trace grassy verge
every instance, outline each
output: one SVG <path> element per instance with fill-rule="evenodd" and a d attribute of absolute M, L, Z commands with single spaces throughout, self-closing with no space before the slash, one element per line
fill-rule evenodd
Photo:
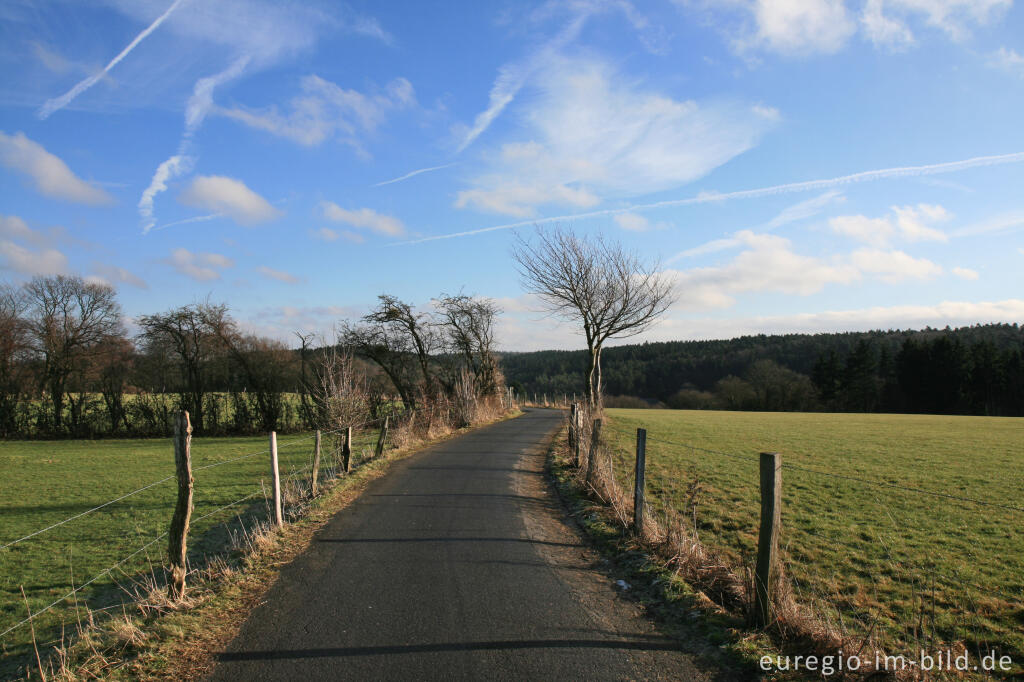
<path fill-rule="evenodd" d="M 80 637 L 68 638 L 64 647 L 59 642 L 52 662 L 59 676 L 71 679 L 98 677 L 108 679 L 189 679 L 200 677 L 210 667 L 209 653 L 227 642 L 257 599 L 277 577 L 278 569 L 304 550 L 314 534 L 331 516 L 355 499 L 368 482 L 384 474 L 392 462 L 454 435 L 450 433 L 424 441 L 405 438 L 403 447 L 386 451 L 384 457 L 359 461 L 350 475 L 330 479 L 319 497 L 303 502 L 303 515 L 279 531 L 269 530 L 264 523 L 252 521 L 230 537 L 232 547 L 192 574 L 187 600 L 176 605 L 160 602 L 162 589 L 143 575 L 129 582 L 145 589 L 138 591 L 143 601 L 122 605 L 115 615 L 91 622 L 90 610 L 79 604 L 62 632 L 78 631 L 83 610 L 86 614 Z M 31 675 L 33 666 L 22 663 L 22 675 L 27 668 Z M 266 508 L 254 512 L 265 520 Z M 224 454 L 222 461 L 234 459 Z M 159 557 L 162 545 L 154 552 Z"/>
<path fill-rule="evenodd" d="M 674 517 L 689 538 L 712 551 L 718 561 L 742 577 L 755 554 L 759 513 L 757 453 L 763 451 L 782 452 L 784 470 L 781 548 L 794 615 L 822 641 L 842 642 L 870 661 L 879 653 L 912 656 L 946 650 L 968 654 L 973 664 L 990 652 L 1011 657 L 1017 675 L 1024 660 L 1024 527 L 1019 509 L 1024 419 L 912 415 L 875 415 L 622 410 L 607 410 L 605 435 L 612 473 L 620 487 L 631 490 L 636 427 L 647 428 L 647 501 L 656 517 Z M 983 501 L 976 505 L 956 497 Z M 923 494 L 925 489 L 948 497 Z"/>
<path fill-rule="evenodd" d="M 734 679 L 753 679 L 759 675 L 758 662 L 761 656 L 773 653 L 770 641 L 764 633 L 748 631 L 742 616 L 723 608 L 685 580 L 673 566 L 671 558 L 661 555 L 648 543 L 641 542 L 622 522 L 621 517 L 580 480 L 579 471 L 571 464 L 564 428 L 553 439 L 548 452 L 547 470 L 565 506 L 605 559 L 611 562 L 615 570 L 629 585 L 629 592 L 659 624 L 663 631 L 680 642 L 680 646 L 723 670 Z"/>

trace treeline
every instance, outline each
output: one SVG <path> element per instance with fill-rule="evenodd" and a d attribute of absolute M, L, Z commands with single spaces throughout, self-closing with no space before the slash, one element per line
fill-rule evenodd
<path fill-rule="evenodd" d="M 684 409 L 727 409 L 787 411 L 893 412 L 1024 416 L 1024 329 L 1016 324 L 992 324 L 952 329 L 897 330 L 808 335 L 804 334 L 748 336 L 730 340 L 652 343 L 613 347 L 604 352 L 607 405 L 662 406 Z M 587 357 L 584 351 L 544 351 L 532 353 L 503 353 L 501 363 L 509 382 L 524 391 L 554 395 L 582 393 Z"/>
<path fill-rule="evenodd" d="M 312 335 L 300 336 L 301 348 L 291 349 L 281 341 L 243 331 L 224 304 L 199 302 L 136 318 L 137 333 L 130 336 L 113 287 L 71 276 L 37 277 L 18 287 L 0 283 L 0 438 L 75 438 L 164 436 L 171 432 L 176 411 L 188 409 L 196 435 L 246 434 L 337 426 L 375 418 L 388 411 L 430 406 L 457 425 L 470 422 L 481 397 L 495 395 L 503 381 L 491 351 L 495 309 L 491 302 L 466 295 L 440 297 L 435 315 L 422 314 L 393 297 L 381 297 L 380 307 L 359 321 L 342 323 L 343 337 L 317 346 Z"/>

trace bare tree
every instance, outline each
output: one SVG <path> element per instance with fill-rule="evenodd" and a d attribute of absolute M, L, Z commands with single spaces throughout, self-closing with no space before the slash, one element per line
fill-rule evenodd
<path fill-rule="evenodd" d="M 413 409 L 422 398 L 434 394 L 436 380 L 431 368 L 431 355 L 438 347 L 438 338 L 434 324 L 427 315 L 415 312 L 411 306 L 392 296 L 381 295 L 376 309 L 361 319 L 361 324 L 343 323 L 340 327 L 341 339 L 344 346 L 379 365 L 391 381 L 406 407 Z"/>
<path fill-rule="evenodd" d="M 62 430 L 65 394 L 68 379 L 88 359 L 91 352 L 111 337 L 123 335 L 120 307 L 116 300 L 114 289 L 108 285 L 88 282 L 77 276 L 35 277 L 23 286 L 30 337 L 36 351 L 43 357 L 42 383 L 48 392 L 52 406 L 54 433 Z"/>
<path fill-rule="evenodd" d="M 23 318 L 24 298 L 20 291 L 5 283 L 0 285 L 0 437 L 11 436 L 17 429 L 17 415 L 18 407 L 28 386 L 29 364 L 28 353 L 29 349 L 27 324 Z"/>
<path fill-rule="evenodd" d="M 142 330 L 139 337 L 149 354 L 175 357 L 181 374 L 179 389 L 181 408 L 189 411 L 192 424 L 197 433 L 203 433 L 204 398 L 210 381 L 209 366 L 216 357 L 223 352 L 223 338 L 226 328 L 234 326 L 224 304 L 213 304 L 208 301 L 184 306 L 162 313 L 143 316 L 137 320 Z"/>
<path fill-rule="evenodd" d="M 483 396 L 497 392 L 497 364 L 494 352 L 494 322 L 501 309 L 490 299 L 462 294 L 451 296 L 443 294 L 434 302 L 442 317 L 439 325 L 443 329 L 448 352 L 460 358 L 472 376 L 472 387 L 477 395 Z M 460 373 L 456 370 L 453 385 L 461 379 Z"/>
<path fill-rule="evenodd" d="M 676 296 L 672 280 L 660 270 L 657 262 L 648 263 L 619 244 L 606 241 L 602 236 L 580 237 L 571 231 L 557 228 L 548 230 L 538 228 L 535 241 L 529 241 L 520 235 L 513 252 L 524 287 L 539 298 L 555 315 L 582 325 L 590 357 L 590 365 L 587 377 L 587 394 L 591 407 L 596 409 L 600 405 L 602 387 L 600 362 L 603 345 L 608 338 L 636 336 L 646 330 L 674 303 Z"/>

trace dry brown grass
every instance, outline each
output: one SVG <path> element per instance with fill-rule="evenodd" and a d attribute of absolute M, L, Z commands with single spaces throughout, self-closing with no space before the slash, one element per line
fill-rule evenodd
<path fill-rule="evenodd" d="M 722 610 L 752 623 L 754 610 L 753 563 L 741 563 L 701 542 L 695 520 L 700 503 L 701 483 L 694 474 L 687 487 L 688 507 L 683 513 L 670 509 L 656 514 L 650 504 L 646 505 L 643 537 L 633 534 L 631 545 L 659 561 L 663 567 L 681 578 L 702 595 L 709 610 Z M 847 656 L 859 656 L 862 660 L 861 676 L 872 675 L 877 643 L 870 628 L 866 636 L 861 629 L 854 630 L 837 617 L 836 603 L 844 595 L 804 594 L 798 591 L 781 566 L 772 592 L 775 621 L 762 630 L 779 650 L 788 653 L 827 655 L 842 651 Z M 607 516 L 626 534 L 632 533 L 634 508 L 633 491 L 624 489 L 615 474 L 609 448 L 602 437 L 597 449 L 595 462 L 588 480 L 594 415 L 583 408 L 582 413 L 580 460 L 577 466 L 571 467 L 574 484 L 607 510 Z M 562 439 L 554 454 L 565 464 L 571 464 L 573 454 L 567 440 Z"/>

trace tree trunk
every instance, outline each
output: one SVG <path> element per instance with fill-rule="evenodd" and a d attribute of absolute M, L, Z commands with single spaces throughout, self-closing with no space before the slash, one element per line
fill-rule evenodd
<path fill-rule="evenodd" d="M 590 350 L 591 357 L 587 388 L 589 404 L 592 410 L 596 408 L 596 400 L 595 385 L 596 373 L 598 365 L 598 349 L 592 347 Z"/>

